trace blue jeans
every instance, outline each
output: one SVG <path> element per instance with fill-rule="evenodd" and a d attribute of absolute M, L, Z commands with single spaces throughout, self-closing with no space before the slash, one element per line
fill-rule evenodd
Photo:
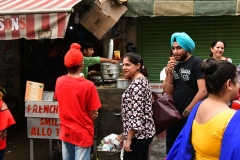
<path fill-rule="evenodd" d="M 70 143 L 62 141 L 62 159 L 65 160 L 90 160 L 90 155 L 91 147 L 86 148 L 80 147 Z"/>

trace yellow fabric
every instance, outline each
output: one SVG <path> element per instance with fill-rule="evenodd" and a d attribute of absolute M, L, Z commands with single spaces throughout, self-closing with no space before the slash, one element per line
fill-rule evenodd
<path fill-rule="evenodd" d="M 223 134 L 227 125 L 229 121 L 232 117 L 234 113 L 232 110 L 225 110 L 212 118 L 207 122 L 203 124 L 198 124 L 195 120 L 193 121 L 192 130 L 192 135 L 191 139 L 193 147 L 196 152 L 196 156 L 195 160 L 218 160 L 219 158 Z"/>

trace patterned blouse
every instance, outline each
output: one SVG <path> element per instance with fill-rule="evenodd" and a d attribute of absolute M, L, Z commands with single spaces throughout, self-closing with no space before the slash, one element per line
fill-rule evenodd
<path fill-rule="evenodd" d="M 152 105 L 152 97 L 150 85 L 146 77 L 141 77 L 132 81 L 130 85 L 125 91 L 122 96 L 122 117 L 124 133 L 124 136 L 127 137 L 128 131 L 132 129 L 136 130 L 135 135 L 133 138 L 142 139 L 147 139 L 153 137 L 155 133 L 155 127 L 154 122 L 152 116 L 153 116 Z"/>

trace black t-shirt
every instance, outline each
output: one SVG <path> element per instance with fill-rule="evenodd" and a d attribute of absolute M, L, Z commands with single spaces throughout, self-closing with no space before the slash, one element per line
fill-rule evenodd
<path fill-rule="evenodd" d="M 174 90 L 173 95 L 175 106 L 178 111 L 182 114 L 182 113 L 185 109 L 191 102 L 194 97 L 198 91 L 198 89 L 197 80 L 203 78 L 204 76 L 205 75 L 201 73 L 200 69 L 200 65 L 202 61 L 203 60 L 197 57 L 191 56 L 186 62 L 180 63 L 177 64 L 174 70 L 173 77 Z M 195 94 L 192 93 L 182 82 L 179 76 L 179 72 L 182 78 L 185 82 L 189 86 L 195 91 Z"/>

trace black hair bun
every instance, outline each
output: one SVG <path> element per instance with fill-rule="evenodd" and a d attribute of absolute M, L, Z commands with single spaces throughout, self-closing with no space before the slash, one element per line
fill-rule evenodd
<path fill-rule="evenodd" d="M 200 71 L 205 74 L 210 74 L 214 73 L 217 69 L 218 68 L 218 64 L 217 60 L 211 57 L 203 61 L 201 65 L 200 66 Z"/>

